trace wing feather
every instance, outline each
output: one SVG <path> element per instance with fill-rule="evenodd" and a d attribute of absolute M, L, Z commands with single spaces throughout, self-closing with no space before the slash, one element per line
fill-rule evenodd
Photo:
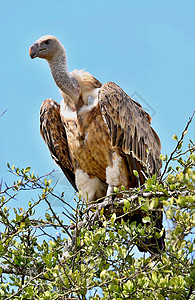
<path fill-rule="evenodd" d="M 69 151 L 67 140 L 66 132 L 61 120 L 60 115 L 60 105 L 56 102 L 51 99 L 47 99 L 41 104 L 40 115 L 40 131 L 43 138 L 48 147 L 52 157 L 56 163 L 62 170 L 65 175 L 76 191 L 77 189 L 75 182 L 75 175 L 73 171 L 73 168 L 70 156 Z"/>
<path fill-rule="evenodd" d="M 143 110 L 142 106 L 129 97 L 119 86 L 112 82 L 108 82 L 101 87 L 99 93 L 99 105 L 103 118 L 107 125 L 111 138 L 112 147 L 118 147 L 127 158 L 129 164 L 132 164 L 132 159 L 128 156 L 132 156 L 135 160 L 133 164 L 137 161 L 136 165 L 137 169 L 145 168 L 148 158 L 149 162 L 151 175 L 159 171 L 161 167 L 160 155 L 161 145 L 159 137 L 150 125 L 151 119 L 150 115 Z M 148 156 L 147 154 L 147 149 L 151 150 Z"/>

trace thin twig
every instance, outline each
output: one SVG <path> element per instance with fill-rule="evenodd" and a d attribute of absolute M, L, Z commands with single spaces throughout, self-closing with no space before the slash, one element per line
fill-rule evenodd
<path fill-rule="evenodd" d="M 20 288 L 17 292 L 13 294 L 9 297 L 4 300 L 7 300 L 11 299 L 18 295 L 27 287 L 28 287 L 28 286 L 31 282 L 37 278 L 41 277 L 39 276 L 44 274 L 43 273 L 42 271 L 41 273 L 32 278 L 27 282 L 29 283 L 26 283 L 26 284 L 21 287 L 23 288 Z"/>
<path fill-rule="evenodd" d="M 183 155 L 187 154 L 186 153 L 195 151 L 195 146 L 189 149 L 184 152 L 180 153 L 177 155 L 171 158 L 174 159 L 175 159 L 182 156 Z"/>
<path fill-rule="evenodd" d="M 54 211 L 49 201 L 45 198 L 46 203 L 48 204 L 49 208 L 53 214 L 55 218 L 58 222 L 62 228 L 63 228 L 70 238 L 72 238 L 71 234 L 69 233 L 65 225 L 63 224 Z"/>
<path fill-rule="evenodd" d="M 4 115 L 6 113 L 7 109 L 1 113 L 0 116 Z"/>
<path fill-rule="evenodd" d="M 191 123 L 195 113 L 195 110 L 194 110 L 192 115 L 189 120 L 185 128 L 182 133 L 181 137 L 176 146 L 174 150 L 172 151 L 170 156 L 167 162 L 166 163 L 164 170 L 160 178 L 161 181 L 166 172 L 169 164 L 170 162 L 173 158 L 174 153 L 176 152 L 179 146 L 184 138 L 186 132 L 190 124 Z"/>

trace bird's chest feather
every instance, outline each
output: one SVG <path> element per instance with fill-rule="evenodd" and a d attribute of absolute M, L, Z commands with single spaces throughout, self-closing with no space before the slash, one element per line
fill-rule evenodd
<path fill-rule="evenodd" d="M 111 158 L 111 152 L 110 138 L 107 129 L 106 125 L 103 120 L 101 115 L 98 110 L 84 112 L 78 117 L 81 119 L 64 119 L 70 153 L 75 169 L 79 167 L 83 170 L 89 174 L 95 175 L 105 181 L 106 175 L 106 168 L 110 162 Z"/>

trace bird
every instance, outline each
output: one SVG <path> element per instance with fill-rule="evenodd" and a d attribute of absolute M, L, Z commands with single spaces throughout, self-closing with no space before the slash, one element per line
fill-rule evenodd
<path fill-rule="evenodd" d="M 68 69 L 66 50 L 59 40 L 55 37 L 51 35 L 47 35 L 40 38 L 30 47 L 29 52 L 31 59 L 38 58 L 45 59 L 48 63 L 54 80 L 57 86 L 60 90 L 63 98 L 60 105 L 52 99 L 45 99 L 41 105 L 40 114 L 40 128 L 41 134 L 50 151 L 52 157 L 62 170 L 69 181 L 76 191 L 81 191 L 83 197 L 87 203 L 92 203 L 102 197 L 108 197 L 114 192 L 115 188 L 121 189 L 122 186 L 126 189 L 137 187 L 143 185 L 147 177 L 155 174 L 160 175 L 161 163 L 160 155 L 161 147 L 161 143 L 157 134 L 151 126 L 151 118 L 149 114 L 145 112 L 141 105 L 129 97 L 120 86 L 113 82 L 102 83 L 85 70 L 74 70 L 70 73 Z M 159 229 L 162 229 L 162 212 L 160 212 L 159 219 Z M 163 248 L 163 241 L 160 241 L 158 247 Z"/>

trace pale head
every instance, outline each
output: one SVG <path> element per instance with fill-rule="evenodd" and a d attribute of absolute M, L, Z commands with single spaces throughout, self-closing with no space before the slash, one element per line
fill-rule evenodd
<path fill-rule="evenodd" d="M 50 61 L 57 55 L 65 51 L 63 46 L 57 38 L 51 35 L 45 35 L 47 36 L 43 36 L 40 38 L 30 47 L 29 52 L 30 57 L 33 59 L 37 57 L 45 59 L 49 61 Z"/>
<path fill-rule="evenodd" d="M 80 93 L 80 89 L 77 80 L 69 73 L 67 65 L 66 53 L 64 47 L 56 37 L 50 35 L 46 35 L 37 40 L 30 48 L 29 51 L 30 57 L 33 59 L 37 57 L 45 59 L 48 61 L 51 71 L 51 72 L 56 84 L 60 89 L 63 93 L 69 97 L 71 101 L 76 102 L 79 100 Z"/>

